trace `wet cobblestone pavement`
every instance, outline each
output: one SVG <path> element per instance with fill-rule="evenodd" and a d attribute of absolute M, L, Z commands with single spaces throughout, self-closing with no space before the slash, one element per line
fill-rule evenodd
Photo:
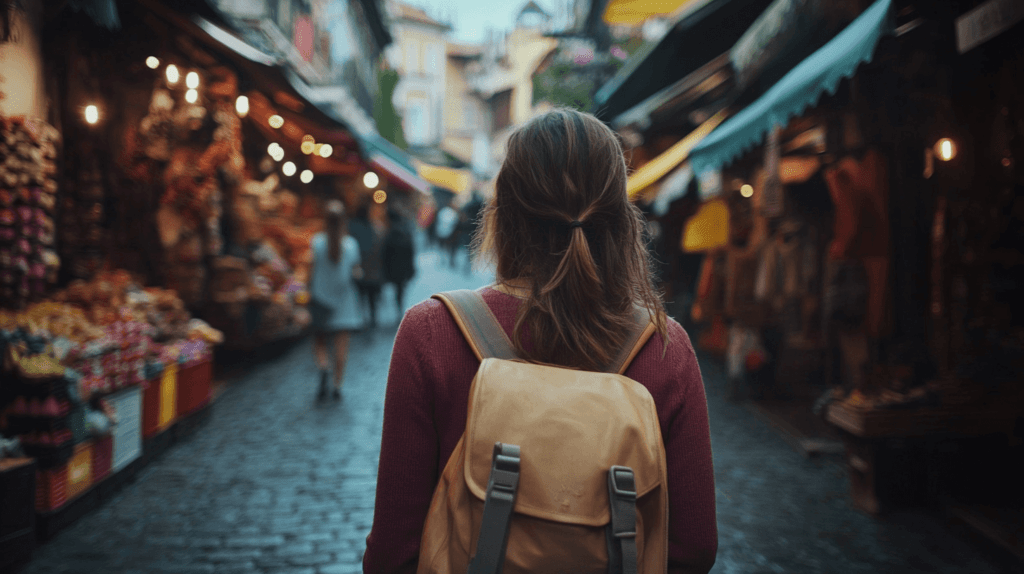
<path fill-rule="evenodd" d="M 89 514 L 38 548 L 23 574 L 160 573 L 335 574 L 359 572 L 364 543 L 371 522 L 386 373 L 398 316 L 390 299 L 385 299 L 382 327 L 352 338 L 342 402 L 316 403 L 316 372 L 308 339 L 297 343 L 232 380 L 214 405 L 208 423 L 143 470 L 137 479 L 101 508 Z M 982 574 L 1017 571 L 1013 564 L 1000 563 L 975 542 L 960 536 L 957 527 L 923 514 L 907 513 L 880 520 L 863 515 L 850 506 L 846 475 L 837 458 L 806 459 L 743 407 L 725 401 L 721 368 L 705 359 L 702 363 L 708 394 L 717 482 L 720 547 L 714 573 L 896 573 L 913 572 Z M 488 274 L 466 276 L 450 271 L 431 251 L 420 254 L 418 276 L 407 298 L 414 303 L 436 291 L 485 284 Z"/>

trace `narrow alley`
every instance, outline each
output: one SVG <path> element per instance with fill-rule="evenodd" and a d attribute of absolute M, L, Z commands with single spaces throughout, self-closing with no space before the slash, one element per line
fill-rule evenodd
<path fill-rule="evenodd" d="M 365 538 L 371 524 L 387 367 L 398 318 L 386 292 L 381 328 L 353 338 L 341 402 L 316 403 L 316 373 L 308 340 L 301 341 L 262 362 L 256 358 L 246 373 L 228 381 L 206 426 L 149 466 L 111 502 L 83 518 L 40 548 L 23 574 L 148 573 L 195 573 L 334 574 L 359 572 Z M 989 559 L 985 549 L 962 537 L 959 529 L 921 514 L 907 513 L 878 520 L 852 509 L 841 458 L 805 459 L 765 424 L 725 398 L 722 367 L 702 357 L 702 369 L 708 396 L 715 462 L 720 545 L 714 573 L 962 573 L 983 574 L 1014 571 Z M 449 269 L 433 251 L 419 254 L 420 274 L 411 286 L 410 301 L 419 301 L 436 291 L 484 285 L 493 277 L 483 272 L 467 276 Z"/>

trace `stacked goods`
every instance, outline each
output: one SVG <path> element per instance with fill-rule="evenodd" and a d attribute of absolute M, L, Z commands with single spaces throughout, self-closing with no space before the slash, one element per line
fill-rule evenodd
<path fill-rule="evenodd" d="M 5 305 L 20 306 L 28 301 L 39 298 L 45 293 L 47 285 L 56 282 L 60 261 L 54 249 L 54 212 L 56 201 L 55 163 L 59 134 L 54 128 L 41 121 L 18 118 L 0 118 L 0 201 L 0 299 Z"/>

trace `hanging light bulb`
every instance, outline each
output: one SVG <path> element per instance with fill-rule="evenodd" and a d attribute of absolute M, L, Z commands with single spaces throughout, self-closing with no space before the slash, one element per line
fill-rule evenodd
<path fill-rule="evenodd" d="M 749 184 L 745 184 L 741 186 L 740 191 L 741 195 L 745 198 L 749 198 L 753 196 L 754 192 L 753 187 Z"/>
<path fill-rule="evenodd" d="M 198 94 L 197 90 L 193 89 L 188 89 L 185 94 L 185 100 L 189 103 L 196 103 L 198 99 Z"/>
<path fill-rule="evenodd" d="M 305 134 L 302 139 L 303 142 L 309 141 L 310 142 L 314 142 L 315 144 L 315 139 L 312 135 L 308 134 Z"/>
<path fill-rule="evenodd" d="M 364 185 L 368 188 L 373 188 L 377 186 L 379 182 L 379 177 L 375 173 L 371 171 L 366 173 L 363 178 Z"/>
<path fill-rule="evenodd" d="M 285 120 L 279 115 L 274 115 L 270 116 L 268 120 L 269 125 L 273 128 L 277 129 L 283 126 Z"/>
<path fill-rule="evenodd" d="M 173 85 L 177 83 L 180 78 L 180 74 L 178 68 L 173 64 L 169 64 L 166 70 L 166 77 L 169 84 Z"/>
<path fill-rule="evenodd" d="M 235 107 L 237 112 L 240 117 L 244 117 L 248 114 L 249 110 L 249 101 L 247 96 L 241 95 L 236 99 Z"/>
<path fill-rule="evenodd" d="M 289 177 L 295 174 L 297 169 L 295 164 L 290 161 L 284 163 L 282 167 L 282 171 L 284 175 Z"/>
<path fill-rule="evenodd" d="M 373 199 L 375 203 L 380 204 L 384 203 L 387 199 L 387 193 L 383 190 L 376 190 L 373 195 Z"/>
<path fill-rule="evenodd" d="M 199 76 L 197 72 L 191 71 L 186 76 L 186 87 L 191 89 L 195 89 L 199 87 L 200 80 Z"/>
<path fill-rule="evenodd" d="M 319 152 L 319 155 L 324 158 L 327 158 L 331 156 L 333 152 L 333 147 L 329 144 L 323 144 Z"/>
<path fill-rule="evenodd" d="M 87 105 L 84 111 L 84 115 L 86 122 L 92 125 L 96 124 L 99 119 L 99 111 L 97 105 Z"/>
<path fill-rule="evenodd" d="M 146 59 L 146 64 L 150 69 L 154 69 L 158 68 L 160 64 L 160 60 L 153 56 L 151 56 Z"/>
<path fill-rule="evenodd" d="M 936 156 L 943 161 L 950 161 L 956 156 L 957 150 L 953 141 L 949 138 L 942 138 L 934 145 L 934 151 Z"/>
<path fill-rule="evenodd" d="M 306 140 L 301 143 L 300 149 L 303 154 L 309 155 L 313 153 L 315 146 L 315 142 Z"/>
<path fill-rule="evenodd" d="M 314 176 L 313 171 L 306 169 L 301 172 L 300 177 L 300 182 L 307 184 L 313 180 Z"/>
<path fill-rule="evenodd" d="M 280 148 L 275 149 L 273 153 L 271 153 L 271 157 L 276 161 L 281 161 L 285 158 L 285 153 L 284 149 L 279 147 Z"/>

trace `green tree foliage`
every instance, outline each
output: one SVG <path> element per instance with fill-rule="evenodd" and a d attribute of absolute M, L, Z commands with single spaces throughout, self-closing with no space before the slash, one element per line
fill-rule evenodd
<path fill-rule="evenodd" d="M 565 51 L 558 54 L 547 68 L 535 75 L 533 79 L 533 100 L 534 104 L 544 101 L 559 106 L 565 106 L 587 111 L 593 111 L 595 95 L 602 85 L 613 77 L 624 65 L 624 58 L 633 54 L 643 46 L 643 40 L 631 38 L 613 46 L 611 51 L 594 54 L 592 58 L 580 59 Z M 624 55 L 619 57 L 613 54 Z"/>
<path fill-rule="evenodd" d="M 399 79 L 398 71 L 386 68 L 379 71 L 378 76 L 378 92 L 374 103 L 373 116 L 379 133 L 385 139 L 403 150 L 408 148 L 402 126 L 402 119 L 393 105 L 393 95 Z"/>

